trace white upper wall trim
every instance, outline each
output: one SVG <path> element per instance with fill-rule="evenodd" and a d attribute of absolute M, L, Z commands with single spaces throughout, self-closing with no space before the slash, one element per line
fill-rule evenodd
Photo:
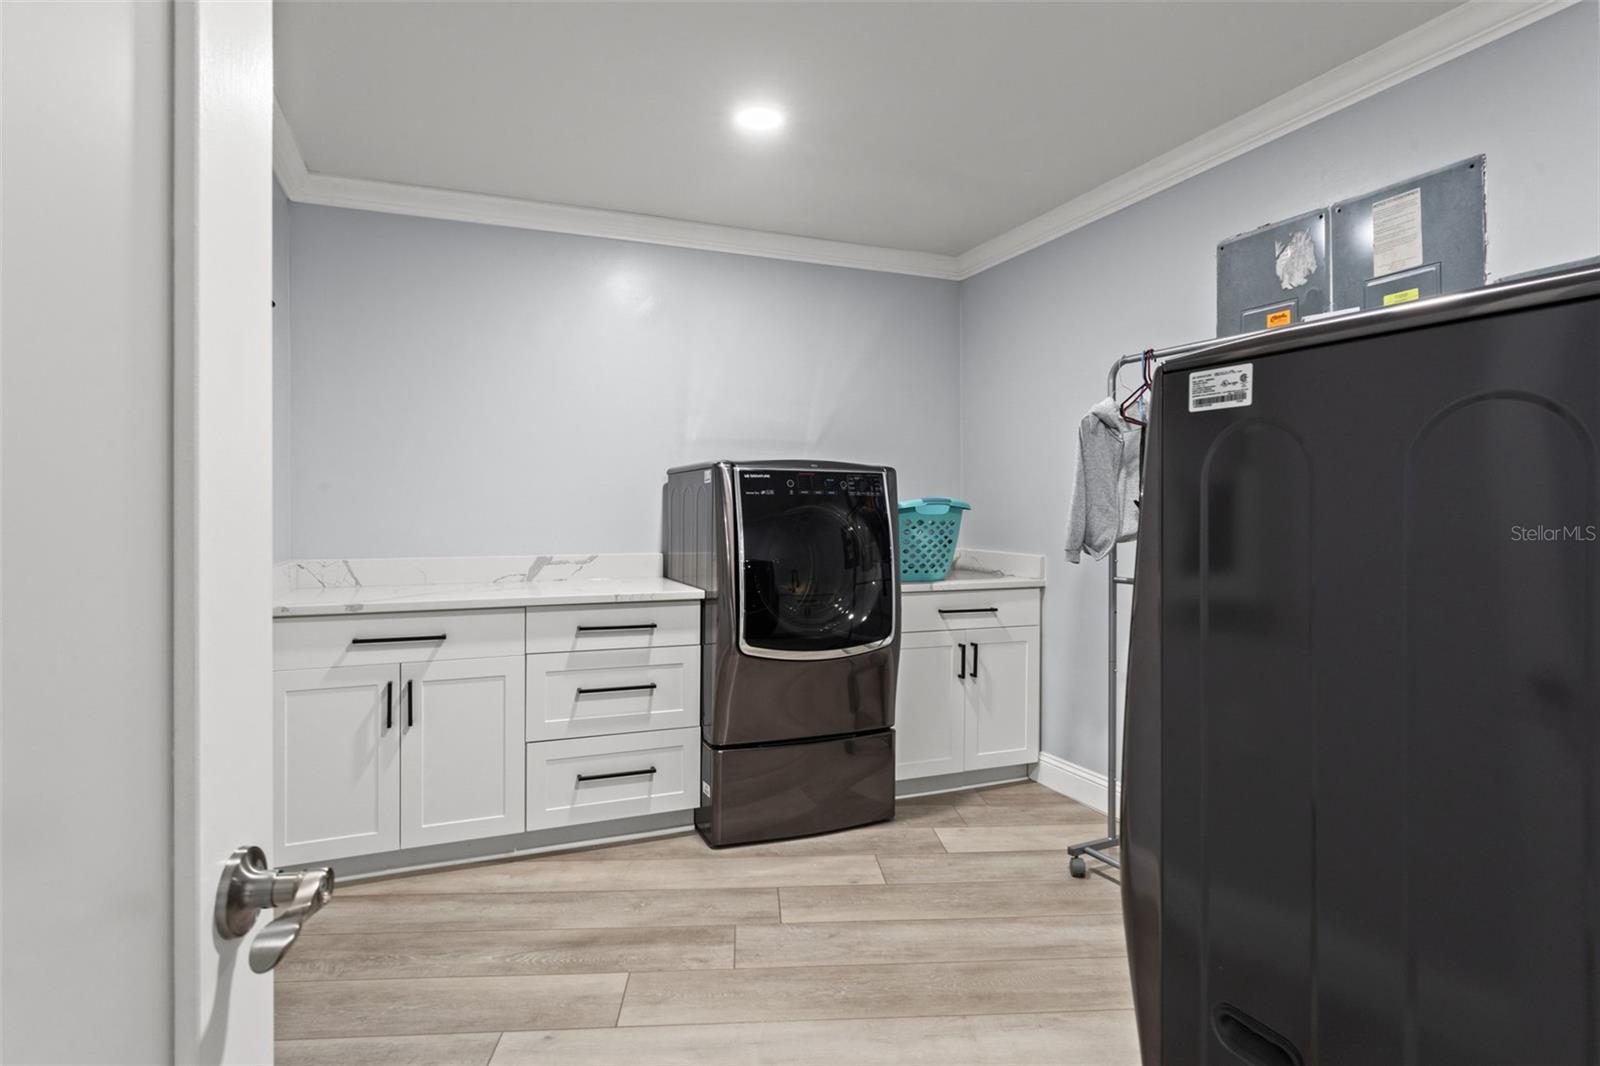
<path fill-rule="evenodd" d="M 1579 0 L 1529 0 L 1522 2 L 1471 0 L 1402 35 L 1105 184 L 958 256 L 958 276 L 965 279 L 1089 224 L 1473 50 L 1569 6 Z"/>
<path fill-rule="evenodd" d="M 273 107 L 273 171 L 286 196 L 292 201 L 300 201 L 304 195 L 310 175 L 300 150 L 298 142 L 278 101 L 274 96 Z"/>
<path fill-rule="evenodd" d="M 963 280 L 1135 203 L 1574 4 L 1581 0 L 1469 0 L 1414 29 L 1099 187 L 958 256 L 892 249 L 623 212 L 579 207 L 309 172 L 281 107 L 275 107 L 274 173 L 290 201 L 663 245 L 944 279 Z"/>
<path fill-rule="evenodd" d="M 622 212 L 579 207 L 308 172 L 280 106 L 277 110 L 277 128 L 282 134 L 275 143 L 275 171 L 287 197 L 296 202 L 629 241 L 952 280 L 956 278 L 956 257 L 932 253 L 891 249 Z"/>

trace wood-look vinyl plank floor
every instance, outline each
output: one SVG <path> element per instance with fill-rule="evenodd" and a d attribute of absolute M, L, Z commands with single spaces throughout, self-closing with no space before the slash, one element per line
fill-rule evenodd
<path fill-rule="evenodd" d="M 1044 960 L 746 969 L 678 974 L 662 972 L 631 975 L 617 1022 L 618 1026 L 928 1016 L 1130 1008 L 1132 1004 L 1126 962 L 1117 956 Z"/>
<path fill-rule="evenodd" d="M 936 854 L 945 852 L 935 828 L 886 822 L 819 836 L 715 849 L 709 847 L 698 834 L 693 832 L 605 846 L 584 851 L 534 857 L 528 861 L 551 862 L 578 859 L 585 861 L 610 861 L 690 857 L 717 860 L 763 856 L 806 856 L 872 854 Z"/>
<path fill-rule="evenodd" d="M 278 975 L 278 1061 L 289 1066 L 438 1063 L 447 1066 L 530 1063 L 863 1064 L 1133 1063 L 1138 1058 L 1115 876 L 1068 877 L 1064 847 L 1104 831 L 1099 815 L 1030 781 L 901 800 L 894 821 L 818 837 L 713 851 L 693 832 L 344 885 L 289 954 Z"/>
<path fill-rule="evenodd" d="M 1122 917 L 1117 913 L 1075 915 L 1068 921 L 1057 915 L 1005 918 L 795 923 L 738 927 L 736 965 L 741 968 L 865 965 L 1085 957 L 1121 957 L 1126 953 Z"/>
<path fill-rule="evenodd" d="M 972 852 L 959 854 L 884 856 L 878 860 L 885 882 L 890 884 L 913 883 L 1010 882 L 1046 881 L 1057 882 L 1070 875 L 1067 854 L 1057 851 L 1026 851 L 1022 852 Z"/>
<path fill-rule="evenodd" d="M 1024 1014 L 870 1019 L 678 1025 L 504 1033 L 491 1066 L 614 1066 L 619 1063 L 652 1066 L 903 1066 L 910 1063 L 1009 1066 L 1013 1064 L 1053 1064 L 1057 1066 L 1133 1066 L 1140 1061 L 1131 1010 Z"/>
<path fill-rule="evenodd" d="M 279 1039 L 498 1032 L 527 1029 L 608 1026 L 615 1023 L 629 973 L 390 980 L 284 982 L 276 987 L 276 1031 Z"/>
<path fill-rule="evenodd" d="M 697 857 L 598 861 L 542 861 L 529 859 L 467 867 L 357 885 L 343 894 L 345 898 L 452 893 L 551 892 L 724 888 L 773 888 L 784 886 L 868 884 L 884 883 L 875 856 L 871 854 L 805 856 L 779 855 L 730 857 L 714 866 Z"/>
<path fill-rule="evenodd" d="M 573 930 L 419 930 L 335 934 L 307 932 L 275 971 L 279 982 L 389 978 L 495 976 L 729 968 L 734 964 L 735 926 L 712 927 L 579 929 Z"/>
<path fill-rule="evenodd" d="M 908 884 L 779 889 L 783 922 L 834 922 L 1091 914 L 1121 914 L 1120 889 L 1103 878 L 1065 879 L 1061 882 Z"/>
<path fill-rule="evenodd" d="M 1106 824 L 1104 815 L 1070 802 L 1060 805 L 1042 803 L 969 805 L 957 809 L 964 826 L 1031 826 L 1045 824 L 1072 825 L 1092 837 L 1104 835 Z"/>
<path fill-rule="evenodd" d="M 1096 837 L 1104 830 L 1103 822 L 1097 827 L 1093 824 L 1051 824 L 992 826 L 970 826 L 963 828 L 940 828 L 934 829 L 945 849 L 952 853 L 1066 850 L 1071 846 Z"/>
<path fill-rule="evenodd" d="M 487 1066 L 501 1039 L 500 1032 L 481 1033 L 298 1039 L 276 1041 L 275 1066 Z"/>
<path fill-rule="evenodd" d="M 488 930 L 698 926 L 759 923 L 779 920 L 777 889 L 733 889 L 589 892 L 372 895 L 336 898 L 307 926 L 307 935 L 346 932 L 375 932 L 438 929 Z"/>

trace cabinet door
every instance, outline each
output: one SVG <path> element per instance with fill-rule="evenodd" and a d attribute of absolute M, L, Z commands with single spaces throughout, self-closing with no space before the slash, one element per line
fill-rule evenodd
<path fill-rule="evenodd" d="M 272 857 L 278 864 L 289 865 L 392 850 L 399 846 L 399 793 L 398 666 L 380 665 L 275 672 L 274 679 L 275 840 Z"/>
<path fill-rule="evenodd" d="M 996 629 L 970 630 L 961 635 L 968 647 L 967 707 L 965 735 L 965 769 L 970 770 L 1033 763 L 1039 759 L 1039 627 L 1006 627 Z"/>
<path fill-rule="evenodd" d="M 401 666 L 403 696 L 400 705 L 401 758 L 401 845 L 411 847 L 517 833 L 524 831 L 524 667 L 522 655 L 498 658 L 414 663 Z"/>
<path fill-rule="evenodd" d="M 966 695 L 960 654 L 964 647 L 957 640 L 965 634 L 942 632 L 916 632 L 902 635 L 897 682 L 895 729 L 896 777 L 900 780 L 960 772 L 964 768 L 965 720 Z"/>

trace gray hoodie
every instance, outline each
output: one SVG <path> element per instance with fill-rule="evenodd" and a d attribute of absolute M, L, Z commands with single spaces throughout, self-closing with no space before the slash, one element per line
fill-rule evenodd
<path fill-rule="evenodd" d="M 1094 560 L 1105 556 L 1115 542 L 1133 539 L 1137 534 L 1141 427 L 1124 421 L 1115 400 L 1108 398 L 1097 403 L 1081 421 L 1078 436 L 1078 456 L 1067 529 L 1066 552 L 1069 562 L 1078 563 L 1084 551 Z"/>

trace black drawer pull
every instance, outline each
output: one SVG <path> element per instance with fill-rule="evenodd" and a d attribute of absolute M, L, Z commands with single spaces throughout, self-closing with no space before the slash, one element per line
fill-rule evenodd
<path fill-rule="evenodd" d="M 442 642 L 447 639 L 447 634 L 433 634 L 429 635 L 389 637 L 360 637 L 352 638 L 350 642 L 353 645 L 374 645 L 404 643 Z"/>
<path fill-rule="evenodd" d="M 602 625 L 580 625 L 576 627 L 577 632 L 605 632 L 622 631 L 653 630 L 658 628 L 658 623 L 652 622 L 647 623 Z"/>
<path fill-rule="evenodd" d="M 652 682 L 644 684 L 585 688 L 581 687 L 576 689 L 576 695 L 625 692 L 638 691 L 649 691 L 657 688 L 657 684 Z"/>
<path fill-rule="evenodd" d="M 640 776 L 653 776 L 657 771 L 654 765 L 644 769 L 597 774 L 576 774 L 576 781 L 580 783 L 584 782 Z"/>
<path fill-rule="evenodd" d="M 937 609 L 937 613 L 942 614 L 976 614 L 999 613 L 999 607 L 985 607 L 983 608 L 969 608 L 953 609 L 943 608 Z"/>

